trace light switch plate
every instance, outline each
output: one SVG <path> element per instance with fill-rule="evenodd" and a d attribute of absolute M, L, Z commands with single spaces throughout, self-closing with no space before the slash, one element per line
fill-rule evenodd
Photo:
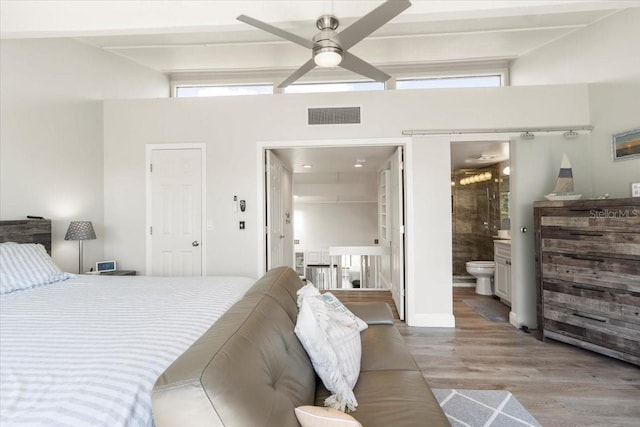
<path fill-rule="evenodd" d="M 636 183 L 632 183 L 631 186 L 631 197 L 640 197 L 640 182 Z"/>

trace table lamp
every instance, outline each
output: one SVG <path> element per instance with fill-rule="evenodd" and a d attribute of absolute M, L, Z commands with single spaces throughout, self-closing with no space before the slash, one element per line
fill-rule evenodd
<path fill-rule="evenodd" d="M 84 271 L 83 266 L 83 240 L 92 240 L 96 239 L 96 237 L 91 221 L 71 221 L 69 227 L 65 236 L 65 240 L 79 240 L 79 275 Z"/>

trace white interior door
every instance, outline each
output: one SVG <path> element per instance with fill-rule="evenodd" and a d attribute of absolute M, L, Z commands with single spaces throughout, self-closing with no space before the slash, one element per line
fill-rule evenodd
<path fill-rule="evenodd" d="M 150 191 L 149 240 L 151 244 L 150 253 L 150 274 L 158 276 L 203 276 L 203 236 L 202 232 L 203 206 L 203 169 L 202 164 L 203 154 L 201 149 L 151 149 L 151 163 L 149 167 Z"/>
<path fill-rule="evenodd" d="M 512 247 L 511 283 L 512 287 L 510 323 L 519 328 L 525 326 L 531 329 L 537 328 L 536 308 L 535 237 L 533 214 L 533 201 L 544 200 L 544 195 L 552 191 L 560 168 L 563 153 L 566 153 L 572 166 L 575 191 L 586 197 L 591 195 L 589 144 L 590 140 L 588 135 L 581 135 L 577 138 L 567 139 L 563 135 L 536 136 L 533 140 L 525 140 L 515 137 L 510 139 L 510 163 L 511 167 L 510 186 L 510 208 Z"/>
<path fill-rule="evenodd" d="M 404 320 L 405 299 L 404 250 L 404 182 L 403 151 L 402 147 L 398 147 L 391 158 L 390 165 L 390 188 L 391 232 L 391 291 L 400 319 Z"/>
<path fill-rule="evenodd" d="M 292 208 L 293 204 L 292 179 L 292 173 L 284 165 L 271 151 L 266 150 L 266 169 L 267 177 L 266 181 L 267 188 L 265 189 L 267 205 L 266 214 L 266 240 L 267 246 L 266 251 L 267 257 L 266 264 L 268 270 L 279 266 L 287 266 L 294 267 L 293 244 L 293 215 Z"/>

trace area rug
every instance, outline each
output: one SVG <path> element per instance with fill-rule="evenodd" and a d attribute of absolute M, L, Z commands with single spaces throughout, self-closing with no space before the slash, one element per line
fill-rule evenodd
<path fill-rule="evenodd" d="M 462 301 L 485 319 L 493 322 L 502 323 L 508 322 L 508 318 L 509 308 L 500 302 L 500 301 L 488 298 L 479 299 L 466 299 Z"/>
<path fill-rule="evenodd" d="M 434 394 L 453 427 L 500 427 L 541 426 L 538 422 L 517 400 L 508 390 L 473 390 L 451 389 L 432 389 Z"/>

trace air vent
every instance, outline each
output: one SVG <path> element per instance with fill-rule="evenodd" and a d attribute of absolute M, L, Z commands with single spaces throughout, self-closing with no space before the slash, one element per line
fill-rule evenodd
<path fill-rule="evenodd" d="M 340 107 L 336 108 L 308 108 L 308 125 L 322 125 L 345 124 L 360 124 L 361 120 L 360 107 Z"/>

